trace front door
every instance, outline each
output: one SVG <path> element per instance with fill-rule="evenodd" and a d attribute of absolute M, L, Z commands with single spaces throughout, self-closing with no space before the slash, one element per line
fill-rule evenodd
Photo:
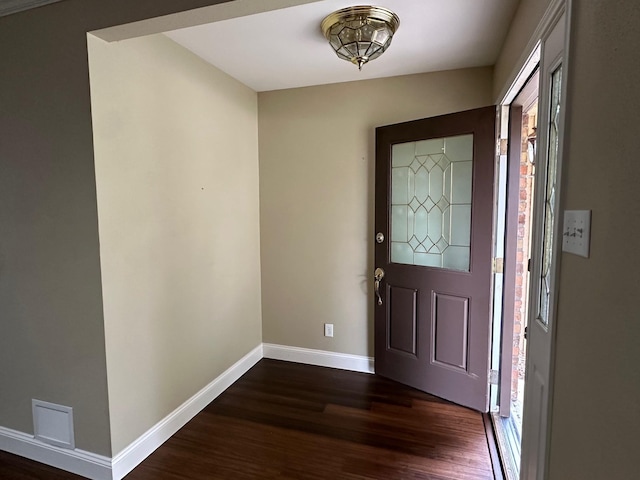
<path fill-rule="evenodd" d="M 486 412 L 488 408 L 488 377 L 490 329 L 491 268 L 495 113 L 495 106 L 377 128 L 376 133 L 375 360 L 376 373 L 462 405 Z"/>

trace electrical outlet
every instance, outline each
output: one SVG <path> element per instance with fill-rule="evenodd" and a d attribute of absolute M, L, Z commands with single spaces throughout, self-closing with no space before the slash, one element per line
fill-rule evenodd
<path fill-rule="evenodd" d="M 333 337 L 333 324 L 325 323 L 324 326 L 324 336 L 327 337 Z"/>

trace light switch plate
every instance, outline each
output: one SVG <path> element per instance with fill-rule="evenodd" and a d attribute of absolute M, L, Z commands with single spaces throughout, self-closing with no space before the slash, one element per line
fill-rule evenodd
<path fill-rule="evenodd" d="M 590 236 L 591 210 L 567 210 L 564 212 L 563 237 L 562 251 L 589 258 Z"/>

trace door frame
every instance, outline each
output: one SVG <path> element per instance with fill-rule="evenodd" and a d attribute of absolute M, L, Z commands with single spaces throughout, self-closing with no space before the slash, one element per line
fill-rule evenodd
<path fill-rule="evenodd" d="M 507 480 L 518 478 L 521 450 L 520 434 L 511 417 L 514 413 L 512 407 L 513 349 L 515 325 L 516 281 L 518 264 L 526 264 L 529 256 L 524 257 L 522 261 L 517 261 L 519 217 L 520 213 L 522 134 L 522 114 L 534 96 L 537 100 L 539 87 L 539 62 L 540 46 L 538 45 L 532 56 L 535 61 L 531 63 L 533 69 L 531 73 L 527 70 L 526 82 L 510 104 L 501 108 L 500 129 L 499 137 L 501 144 L 499 160 L 500 171 L 497 180 L 501 201 L 497 206 L 497 217 L 499 221 L 496 228 L 496 258 L 503 258 L 503 269 L 498 269 L 495 276 L 492 358 L 492 369 L 499 373 L 493 384 L 491 411 L 503 467 Z M 529 283 L 523 281 L 521 299 L 528 299 Z M 527 222 L 530 229 L 534 226 L 530 217 Z M 526 325 L 526 320 L 523 316 L 521 326 Z M 518 335 L 524 335 L 524 329 Z"/>
<path fill-rule="evenodd" d="M 543 434 L 540 438 L 539 450 L 544 453 L 535 460 L 538 466 L 538 479 L 547 478 L 550 440 L 550 426 L 552 413 L 556 342 L 556 319 L 560 263 L 559 259 L 560 249 L 562 214 L 564 203 L 562 194 L 563 178 L 563 166 L 562 157 L 566 155 L 564 142 L 565 124 L 560 122 L 558 136 L 559 140 L 556 195 L 556 222 L 554 226 L 554 256 L 551 267 L 554 279 L 550 294 L 551 307 L 549 312 L 550 348 L 548 389 L 542 401 L 546 413 L 545 418 L 540 418 L 539 422 L 543 429 Z M 497 102 L 502 113 L 506 113 L 509 106 L 540 63 L 541 58 L 540 45 L 547 38 L 562 16 L 566 15 L 564 45 L 562 56 L 563 73 L 562 86 L 562 110 L 566 112 L 567 94 L 566 88 L 568 75 L 571 16 L 572 0 L 551 0 L 549 5 L 522 55 L 517 73 L 513 76 L 513 80 L 502 92 Z M 540 196 L 536 195 L 533 207 L 533 235 L 536 236 L 539 229 L 540 217 L 544 212 Z M 537 238 L 532 238 L 532 262 L 539 264 Z M 537 288 L 532 288 L 535 281 L 532 270 L 532 280 L 529 290 L 531 306 L 537 300 Z M 529 455 L 527 444 L 523 443 L 522 459 L 526 459 Z M 535 321 L 536 310 L 531 307 L 528 322 Z M 544 115 L 539 118 L 539 132 L 543 129 Z M 521 467 L 520 479 L 529 480 Z M 525 387 L 525 410 L 529 399 Z M 541 108 L 547 108 L 546 102 L 541 102 Z M 496 320 L 499 326 L 504 330 L 500 320 Z M 523 425 L 523 439 L 525 434 L 526 425 Z M 540 94 L 549 95 L 541 89 Z M 539 154 L 545 153 L 540 149 Z M 541 71 L 541 75 L 547 74 Z"/>

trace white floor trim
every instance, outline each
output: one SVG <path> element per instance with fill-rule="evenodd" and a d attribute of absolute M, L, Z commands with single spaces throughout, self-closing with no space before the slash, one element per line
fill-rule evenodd
<path fill-rule="evenodd" d="M 348 370 L 367 373 L 374 373 L 374 359 L 370 357 L 319 350 L 264 343 L 263 346 L 263 357 L 265 358 L 289 361 L 293 362 Z"/>
<path fill-rule="evenodd" d="M 67 449 L 51 445 L 36 439 L 32 435 L 6 428 L 0 426 L 0 450 L 8 452 L 95 480 L 112 480 L 112 474 L 111 459 L 107 457 L 77 449 Z"/>
<path fill-rule="evenodd" d="M 245 373 L 263 357 L 263 348 L 262 344 L 251 351 L 208 385 L 201 390 L 114 457 L 112 462 L 113 480 L 120 480 L 154 451 L 173 435 L 206 406 L 223 392 Z"/>
<path fill-rule="evenodd" d="M 261 359 L 267 358 L 368 373 L 374 373 L 374 359 L 370 357 L 273 344 L 260 344 L 232 366 L 123 450 L 111 458 L 77 449 L 72 450 L 53 446 L 38 440 L 32 435 L 2 427 L 0 427 L 0 449 L 95 480 L 120 480 L 165 442 L 212 401 L 222 393 Z"/>

